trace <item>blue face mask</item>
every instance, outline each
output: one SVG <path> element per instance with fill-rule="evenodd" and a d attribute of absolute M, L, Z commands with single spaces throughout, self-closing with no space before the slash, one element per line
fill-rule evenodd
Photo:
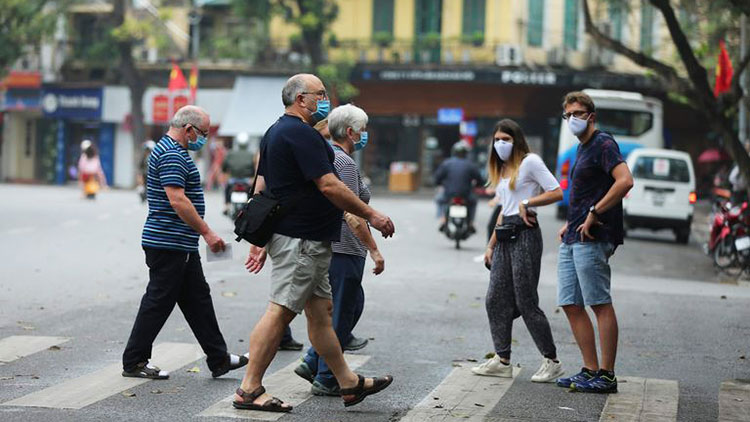
<path fill-rule="evenodd" d="M 199 134 L 195 142 L 188 142 L 188 150 L 194 151 L 198 151 L 199 150 L 206 144 L 207 140 L 207 138 Z"/>
<path fill-rule="evenodd" d="M 313 124 L 314 124 L 326 118 L 330 111 L 330 100 L 317 100 L 317 109 L 312 115 Z"/>
<path fill-rule="evenodd" d="M 358 142 L 354 143 L 354 150 L 357 151 L 364 149 L 368 142 L 368 132 L 364 131 L 360 133 L 360 139 Z"/>

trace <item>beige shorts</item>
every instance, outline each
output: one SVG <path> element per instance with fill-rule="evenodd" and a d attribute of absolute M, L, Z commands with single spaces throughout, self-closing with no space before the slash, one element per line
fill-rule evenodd
<path fill-rule="evenodd" d="M 327 299 L 332 299 L 331 286 L 329 280 L 329 268 L 332 255 L 331 242 L 305 240 L 274 234 L 266 248 L 272 264 L 270 301 L 286 308 L 300 315 L 313 295 Z"/>

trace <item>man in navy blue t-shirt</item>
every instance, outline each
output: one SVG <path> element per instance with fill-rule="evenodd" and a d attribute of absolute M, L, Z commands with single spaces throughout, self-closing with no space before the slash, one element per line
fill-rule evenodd
<path fill-rule="evenodd" d="M 275 355 L 285 327 L 304 310 L 308 323 L 308 332 L 312 345 L 325 360 L 338 382 L 345 407 L 357 404 L 367 396 L 386 388 L 392 381 L 392 377 L 364 378 L 351 371 L 344 360 L 341 346 L 332 327 L 331 315 L 332 303 L 331 286 L 328 278 L 330 261 L 332 256 L 331 242 L 339 240 L 343 210 L 366 219 L 370 225 L 387 237 L 393 234 L 394 226 L 390 218 L 365 204 L 338 178 L 333 164 L 335 156 L 332 148 L 312 125 L 326 117 L 330 106 L 324 85 L 316 76 L 308 74 L 298 74 L 289 79 L 281 92 L 286 113 L 268 129 L 261 142 L 257 185 L 256 190 L 269 192 L 291 207 L 276 227 L 273 236 L 265 248 L 251 247 L 246 266 L 251 273 L 257 273 L 263 268 L 267 254 L 271 259 L 273 266 L 271 277 L 271 296 L 267 310 L 250 335 L 249 347 L 252 352 L 245 377 L 232 402 L 235 408 L 278 412 L 288 412 L 292 407 L 265 393 L 262 383 L 263 376 Z"/>
<path fill-rule="evenodd" d="M 583 358 L 583 370 L 570 378 L 559 378 L 556 385 L 584 392 L 605 393 L 617 393 L 617 380 L 614 373 L 618 336 L 617 320 L 610 294 L 610 283 L 611 273 L 608 261 L 617 246 L 624 242 L 622 199 L 633 186 L 632 176 L 613 137 L 595 128 L 596 113 L 595 105 L 589 96 L 583 92 L 570 92 L 563 101 L 563 118 L 567 120 L 569 129 L 579 139 L 580 143 L 571 173 L 570 201 L 566 223 L 559 233 L 561 243 L 558 261 L 558 305 L 564 309 Z M 601 362 L 597 356 L 594 329 L 584 306 L 590 306 L 596 315 L 601 341 Z"/>

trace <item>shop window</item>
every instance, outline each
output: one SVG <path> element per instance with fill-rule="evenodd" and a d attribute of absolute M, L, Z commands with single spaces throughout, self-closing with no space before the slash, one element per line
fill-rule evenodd
<path fill-rule="evenodd" d="M 463 10 L 462 33 L 465 37 L 470 37 L 483 38 L 485 29 L 485 6 L 486 0 L 463 0 Z"/>
<path fill-rule="evenodd" d="M 564 28 L 564 46 L 569 49 L 574 50 L 578 50 L 578 31 L 579 19 L 578 21 L 579 13 L 579 0 L 566 0 L 565 3 Z"/>
<path fill-rule="evenodd" d="M 642 0 L 641 9 L 640 47 L 642 51 L 648 54 L 653 50 L 653 39 L 654 17 L 654 9 L 647 0 Z"/>
<path fill-rule="evenodd" d="M 394 4 L 394 0 L 373 0 L 373 35 L 378 34 L 386 34 L 392 36 L 393 32 Z"/>
<path fill-rule="evenodd" d="M 544 0 L 528 0 L 528 13 L 527 36 L 527 42 L 529 46 L 536 47 L 541 47 L 543 43 L 544 15 Z"/>

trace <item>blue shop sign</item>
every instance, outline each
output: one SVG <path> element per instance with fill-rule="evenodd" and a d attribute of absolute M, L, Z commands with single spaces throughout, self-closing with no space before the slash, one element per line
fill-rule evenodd
<path fill-rule="evenodd" d="M 438 124 L 450 125 L 453 124 L 459 124 L 463 119 L 463 110 L 460 108 L 439 108 L 437 116 Z"/>
<path fill-rule="evenodd" d="M 101 118 L 102 100 L 102 88 L 71 88 L 43 87 L 41 96 L 42 100 L 42 110 L 45 116 L 57 118 L 81 119 L 90 120 L 98 120 Z"/>
<path fill-rule="evenodd" d="M 32 89 L 10 88 L 5 92 L 3 110 L 9 111 L 40 110 L 40 89 Z"/>

